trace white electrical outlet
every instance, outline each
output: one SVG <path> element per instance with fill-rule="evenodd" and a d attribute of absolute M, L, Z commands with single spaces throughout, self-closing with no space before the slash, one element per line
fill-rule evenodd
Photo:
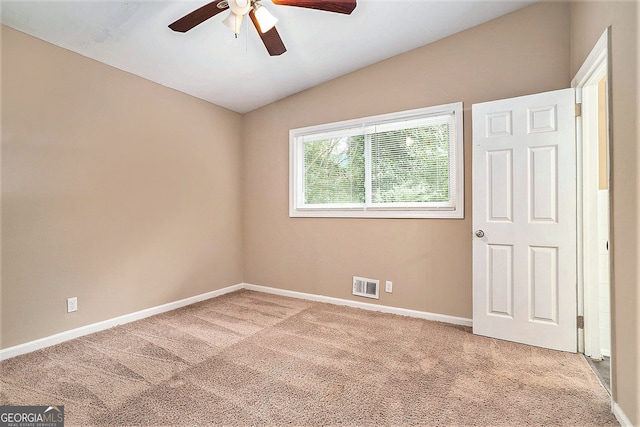
<path fill-rule="evenodd" d="M 77 297 L 67 298 L 67 312 L 69 313 L 74 312 L 78 310 L 78 306 Z"/>
<path fill-rule="evenodd" d="M 387 293 L 392 293 L 392 289 L 393 285 L 392 281 L 386 281 L 386 285 L 385 290 Z"/>

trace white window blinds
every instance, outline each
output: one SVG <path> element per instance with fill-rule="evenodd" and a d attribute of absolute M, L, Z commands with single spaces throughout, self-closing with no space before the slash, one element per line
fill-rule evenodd
<path fill-rule="evenodd" d="M 371 146 L 371 199 L 369 203 L 376 205 L 385 204 L 389 205 L 406 204 L 413 206 L 425 203 L 441 203 L 448 206 L 455 197 L 455 188 L 452 184 L 450 178 L 455 175 L 455 153 L 452 149 L 451 139 L 455 137 L 454 114 L 447 114 L 386 123 L 375 126 L 375 132 L 370 136 Z"/>

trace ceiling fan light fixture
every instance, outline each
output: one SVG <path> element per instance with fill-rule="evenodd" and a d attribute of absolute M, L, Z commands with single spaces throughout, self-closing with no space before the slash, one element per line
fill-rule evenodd
<path fill-rule="evenodd" d="M 249 0 L 228 0 L 228 5 L 230 10 L 234 13 L 238 15 L 246 15 L 251 9 L 252 5 Z"/>
<path fill-rule="evenodd" d="M 239 15 L 230 10 L 229 14 L 222 22 L 226 27 L 233 31 L 236 35 L 240 34 L 240 31 L 244 17 L 244 15 Z"/>
<path fill-rule="evenodd" d="M 263 6 L 257 3 L 254 3 L 254 15 L 259 27 L 260 32 L 264 34 L 273 28 L 277 22 L 277 18 L 276 18 Z"/>

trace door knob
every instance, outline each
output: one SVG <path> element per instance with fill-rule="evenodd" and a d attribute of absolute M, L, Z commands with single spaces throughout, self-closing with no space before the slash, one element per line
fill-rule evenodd
<path fill-rule="evenodd" d="M 476 236 L 480 238 L 484 237 L 485 234 L 483 230 L 477 230 L 475 233 Z"/>

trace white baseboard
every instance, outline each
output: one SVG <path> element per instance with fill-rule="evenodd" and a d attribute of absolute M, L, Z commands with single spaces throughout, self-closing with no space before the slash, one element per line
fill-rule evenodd
<path fill-rule="evenodd" d="M 616 402 L 612 400 L 612 411 L 614 415 L 618 421 L 621 425 L 621 427 L 634 427 L 634 426 L 628 418 L 620 406 Z"/>
<path fill-rule="evenodd" d="M 472 327 L 472 319 L 433 313 L 407 309 L 381 305 L 343 299 L 280 289 L 244 283 L 243 285 L 244 289 L 274 294 L 284 296 L 314 301 L 346 306 L 368 310 L 372 311 L 376 311 L 429 320 Z"/>
<path fill-rule="evenodd" d="M 472 319 L 451 316 L 362 302 L 354 301 L 331 297 L 267 287 L 245 283 L 241 283 L 217 290 L 143 310 L 92 324 L 81 327 L 4 349 L 0 350 L 0 360 L 4 360 L 58 344 L 66 341 L 93 333 L 105 330 L 118 325 L 124 324 L 176 309 L 228 293 L 243 289 L 314 301 L 394 314 L 459 325 L 472 326 Z"/>
<path fill-rule="evenodd" d="M 108 329 L 115 326 L 128 323 L 162 313 L 173 310 L 208 299 L 244 288 L 242 283 L 224 288 L 158 306 L 99 322 L 63 332 L 15 346 L 0 350 L 0 360 L 8 359 L 19 355 L 28 353 L 86 335 Z"/>

